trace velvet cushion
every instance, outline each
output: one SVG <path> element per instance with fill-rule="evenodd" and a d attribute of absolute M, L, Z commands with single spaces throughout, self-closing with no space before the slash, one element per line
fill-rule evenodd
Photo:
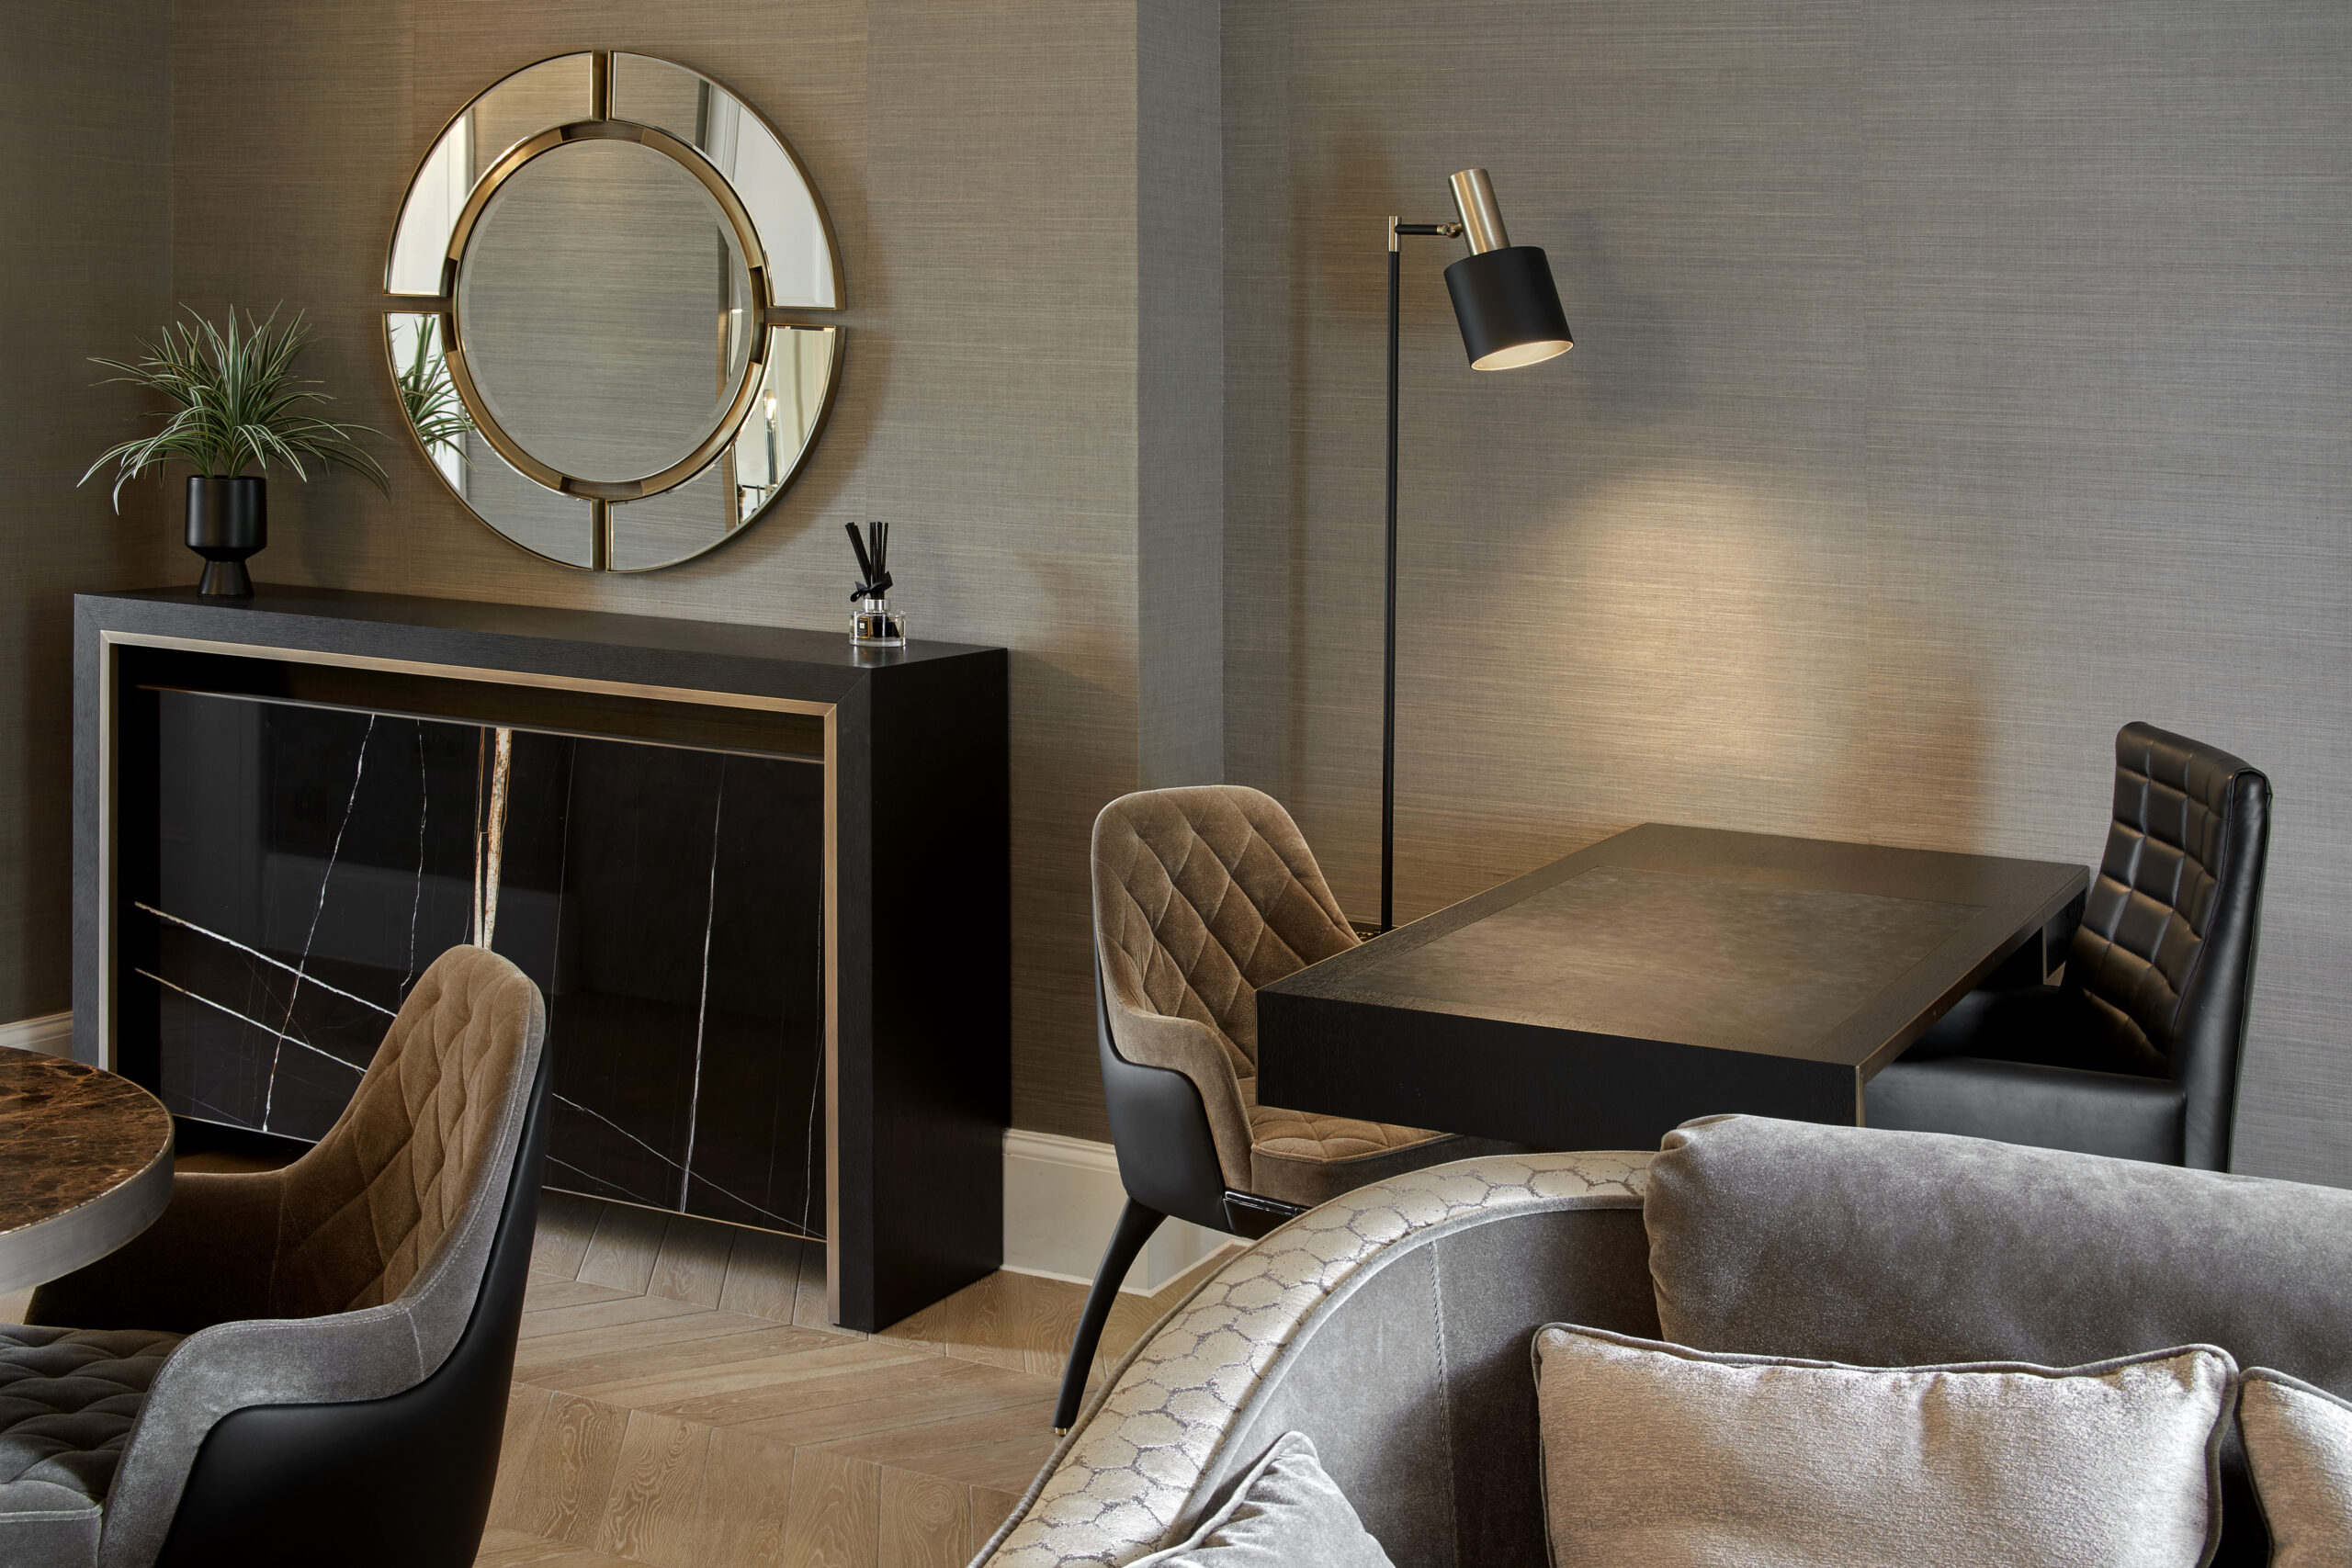
<path fill-rule="evenodd" d="M 1663 1337 L 1697 1348 L 1891 1367 L 1996 1359 L 2064 1367 L 2190 1341 L 2222 1346 L 2245 1365 L 2274 1366 L 2342 1395 L 2352 1387 L 2352 1191 L 1940 1135 L 1724 1116 L 1695 1122 L 1669 1134 L 1651 1168 L 1644 1212 Z"/>
<path fill-rule="evenodd" d="M 1349 1501 L 1321 1468 L 1314 1444 L 1303 1432 L 1283 1433 L 1254 1468 L 1242 1477 L 1228 1503 L 1212 1514 L 1183 1543 L 1137 1560 L 1130 1568 L 1392 1568 L 1389 1557 L 1363 1526 Z"/>
<path fill-rule="evenodd" d="M 2238 1417 L 2247 1461 L 2273 1542 L 2272 1568 L 2339 1568 L 2352 1562 L 2352 1404 L 2285 1373 L 2256 1368 L 2246 1373 L 2241 1393 Z"/>
<path fill-rule="evenodd" d="M 96 1560 L 102 1506 L 127 1440 L 156 1373 L 181 1337 L 175 1334 L 134 1331 L 82 1331 L 0 1324 L 0 1562 L 14 1568 L 84 1568 Z"/>
<path fill-rule="evenodd" d="M 1551 1325 L 1534 1338 L 1547 1519 L 1554 1568 L 1687 1568 L 1736 1563 L 1759 1568 L 1872 1568 L 1927 1562 L 1943 1568 L 2012 1568 L 2012 1564 L 2199 1568 L 2219 1539 L 2218 1444 L 2236 1367 L 2224 1351 L 2195 1346 L 2061 1371 L 2010 1362 L 1880 1370 L 1771 1357 L 1713 1354 L 1594 1329 Z"/>

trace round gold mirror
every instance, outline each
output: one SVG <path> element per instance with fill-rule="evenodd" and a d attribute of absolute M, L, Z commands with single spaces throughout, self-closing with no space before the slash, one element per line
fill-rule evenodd
<path fill-rule="evenodd" d="M 644 55 L 594 52 L 547 60 L 496 83 L 455 116 L 412 180 L 388 255 L 386 346 L 404 412 L 434 469 L 477 516 L 517 545 L 567 566 L 628 571 L 656 570 L 713 548 L 758 518 L 790 484 L 821 429 L 840 371 L 841 329 L 823 321 L 842 299 L 838 255 L 820 205 L 790 148 L 755 112 L 708 77 Z"/>

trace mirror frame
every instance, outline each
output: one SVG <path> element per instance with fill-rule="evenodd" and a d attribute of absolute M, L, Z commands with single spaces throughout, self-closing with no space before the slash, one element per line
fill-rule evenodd
<path fill-rule="evenodd" d="M 736 538 L 770 512 L 797 479 L 827 426 L 840 384 L 846 334 L 841 325 L 805 318 L 839 313 L 845 299 L 840 247 L 822 200 L 797 152 L 777 129 L 740 96 L 703 73 L 661 57 L 602 50 L 572 51 L 536 61 L 499 77 L 452 114 L 426 147 L 406 186 L 385 252 L 383 316 L 435 316 L 447 370 L 477 433 L 515 472 L 550 491 L 592 503 L 591 561 L 585 566 L 546 554 L 513 537 L 456 487 L 411 424 L 410 433 L 433 472 L 471 514 L 509 543 L 542 559 L 576 570 L 648 572 L 692 560 Z M 711 433 L 690 455 L 650 477 L 621 482 L 592 480 L 565 473 L 529 453 L 500 424 L 468 367 L 458 277 L 472 232 L 502 186 L 529 163 L 560 146 L 590 140 L 632 141 L 672 160 L 706 186 L 730 224 L 744 260 L 760 319 L 729 405 Z M 613 117 L 612 66 L 616 53 L 684 71 L 728 97 L 775 140 L 808 193 L 831 260 L 833 306 L 780 305 L 775 299 L 765 245 L 749 211 L 729 178 L 696 148 L 656 127 Z M 614 506 L 671 491 L 698 476 L 736 440 L 756 400 L 781 329 L 822 330 L 831 340 L 824 388 L 818 411 L 791 465 L 752 514 L 731 524 L 709 544 L 653 566 L 614 567 Z M 585 53 L 591 61 L 591 115 L 544 130 L 503 151 L 476 181 L 455 218 L 443 253 L 437 294 L 393 293 L 391 285 L 403 220 L 434 158 L 457 125 L 501 86 L 531 70 Z M 397 388 L 401 372 L 386 332 L 386 364 Z"/>

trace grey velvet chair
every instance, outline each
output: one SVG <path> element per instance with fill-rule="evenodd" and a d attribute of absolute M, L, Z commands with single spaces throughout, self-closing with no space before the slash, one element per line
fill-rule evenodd
<path fill-rule="evenodd" d="M 1957 1134 L 2216 1170 L 2229 1166 L 2235 1093 L 2254 977 L 2272 795 L 2267 778 L 2239 757 L 2142 722 L 2117 733 L 2112 819 L 2097 878 L 2064 952 L 2064 983 L 1979 991 L 1966 998 L 1867 1087 L 1865 1119 L 1873 1127 Z"/>
<path fill-rule="evenodd" d="M 2269 1366 L 2352 1397 L 2352 1192 L 1964 1138 L 1733 1117 L 1705 1119 L 1668 1135 L 1662 1152 L 1495 1156 L 1408 1173 L 1339 1197 L 1272 1232 L 1206 1280 L 1131 1350 L 978 1560 L 987 1568 L 1125 1562 L 1185 1538 L 1283 1432 L 1301 1430 L 1398 1568 L 1541 1568 L 1547 1562 L 1530 1339 L 1544 1323 L 1570 1322 L 1714 1349 L 1889 1366 L 2007 1359 L 2061 1367 L 2195 1341 L 2221 1345 L 2245 1367 Z M 2224 1436 L 2222 1564 L 2262 1564 L 2269 1544 L 2231 1433 Z"/>
<path fill-rule="evenodd" d="M 28 1325 L 0 1325 L 0 1562 L 14 1568 L 145 1568 L 147 1564 L 458 1568 L 472 1562 L 488 1511 L 531 1246 L 547 1122 L 543 1003 L 534 984 L 505 960 L 481 948 L 445 953 L 414 985 L 345 1113 L 322 1141 L 282 1171 L 180 1176 L 156 1224 L 114 1255 L 36 1292 Z"/>
<path fill-rule="evenodd" d="M 1126 1205 L 1090 1292 L 1068 1363 L 1054 1425 L 1062 1429 L 1075 1416 L 1107 1313 L 1133 1260 L 1168 1215 L 1245 1237 L 1258 1235 L 1317 1202 L 1395 1173 L 1510 1145 L 1258 1103 L 1256 989 L 1359 942 L 1295 822 L 1273 798 L 1243 785 L 1216 785 L 1140 792 L 1114 800 L 1098 817 L 1091 840 L 1099 1059 Z"/>

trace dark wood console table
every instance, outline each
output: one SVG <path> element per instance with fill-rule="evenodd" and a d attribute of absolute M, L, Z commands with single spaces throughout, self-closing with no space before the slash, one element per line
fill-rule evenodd
<path fill-rule="evenodd" d="M 1299 972 L 1258 992 L 1261 1102 L 1558 1148 L 1655 1148 L 1665 1133 L 1692 1117 L 1735 1111 L 1852 1125 L 1860 1120 L 1863 1085 L 1972 988 L 1996 976 L 2023 984 L 2043 978 L 2047 931 L 2078 919 L 2088 874 L 2079 865 L 1645 824 Z"/>
<path fill-rule="evenodd" d="M 315 1140 L 347 1095 L 420 963 L 454 941 L 478 941 L 513 957 L 548 994 L 559 1103 L 549 1186 L 825 1240 L 833 1320 L 876 1330 L 997 1268 L 1001 1257 L 1001 1136 L 1010 1103 L 1007 654 L 946 642 L 855 650 L 843 631 L 821 632 L 331 591 L 264 587 L 253 600 L 208 600 L 184 590 L 78 595 L 75 620 L 74 1054 L 153 1088 L 175 1113 Z"/>

